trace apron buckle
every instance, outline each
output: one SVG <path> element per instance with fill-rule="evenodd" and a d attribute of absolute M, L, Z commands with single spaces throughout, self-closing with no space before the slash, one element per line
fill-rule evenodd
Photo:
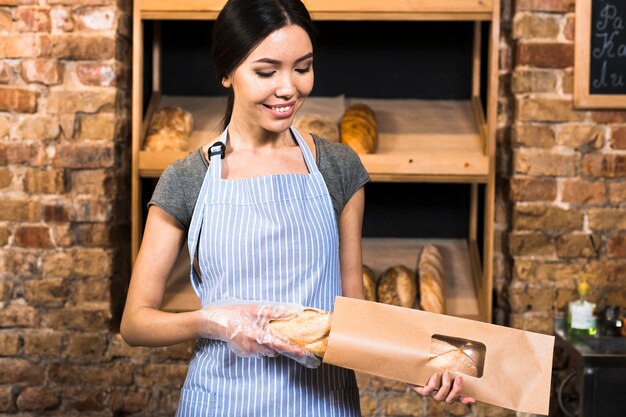
<path fill-rule="evenodd" d="M 213 155 L 220 155 L 221 159 L 224 159 L 225 155 L 225 144 L 220 141 L 214 144 L 210 147 L 208 152 L 209 154 L 209 161 Z"/>

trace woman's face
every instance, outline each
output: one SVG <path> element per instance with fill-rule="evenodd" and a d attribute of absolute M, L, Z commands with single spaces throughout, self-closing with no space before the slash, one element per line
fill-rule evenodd
<path fill-rule="evenodd" d="M 275 31 L 266 37 L 233 72 L 223 83 L 227 87 L 232 86 L 234 93 L 234 104 L 231 122 L 239 126 L 243 124 L 249 129 L 255 130 L 259 127 L 270 132 L 279 133 L 287 130 L 292 123 L 295 114 L 312 90 L 314 81 L 313 64 L 313 49 L 311 41 L 305 30 L 296 25 L 289 25 Z"/>

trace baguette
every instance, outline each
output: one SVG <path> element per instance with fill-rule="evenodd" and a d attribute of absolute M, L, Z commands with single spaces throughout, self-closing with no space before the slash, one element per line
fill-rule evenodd
<path fill-rule="evenodd" d="M 460 349 L 450 343 L 437 339 L 432 339 L 431 350 L 431 356 L 429 360 L 429 365 L 441 369 L 464 374 L 469 376 L 476 377 L 478 374 L 477 364 L 465 353 Z"/>
<path fill-rule="evenodd" d="M 347 145 L 359 154 L 368 154 L 374 152 L 378 141 L 378 130 L 376 118 L 374 111 L 368 106 L 361 103 L 357 103 L 346 109 L 341 122 L 341 142 Z"/>
<path fill-rule="evenodd" d="M 309 308 L 305 308 L 303 312 L 290 318 L 270 320 L 269 327 L 270 333 L 274 336 L 285 340 L 308 351 L 317 356 L 323 358 L 327 346 L 330 329 L 331 313 L 316 309 Z"/>
<path fill-rule="evenodd" d="M 425 311 L 442 314 L 446 314 L 445 303 L 445 281 L 443 269 L 443 259 L 437 247 L 433 245 L 426 245 L 422 250 L 420 254 L 417 268 L 419 276 L 420 307 Z"/>

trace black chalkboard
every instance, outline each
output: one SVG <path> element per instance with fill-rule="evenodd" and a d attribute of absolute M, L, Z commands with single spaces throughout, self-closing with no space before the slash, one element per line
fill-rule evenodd
<path fill-rule="evenodd" d="M 590 52 L 589 69 L 590 73 L 589 86 L 589 94 L 626 94 L 626 0 L 591 0 Z"/>

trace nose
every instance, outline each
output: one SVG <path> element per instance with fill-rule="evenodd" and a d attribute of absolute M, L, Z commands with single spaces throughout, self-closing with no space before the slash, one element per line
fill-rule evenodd
<path fill-rule="evenodd" d="M 282 76 L 278 78 L 278 82 L 276 90 L 276 96 L 281 97 L 288 97 L 286 98 L 292 97 L 295 93 L 295 85 L 291 74 L 287 73 Z"/>

